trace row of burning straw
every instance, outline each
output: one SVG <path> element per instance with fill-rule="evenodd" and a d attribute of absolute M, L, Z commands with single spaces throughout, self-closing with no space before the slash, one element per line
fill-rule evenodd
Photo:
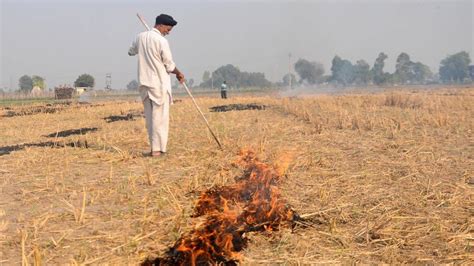
<path fill-rule="evenodd" d="M 242 151 L 238 164 L 244 168 L 244 174 L 236 179 L 236 183 L 232 185 L 213 188 L 202 193 L 195 207 L 194 217 L 203 217 L 204 221 L 192 230 L 181 236 L 171 248 L 166 252 L 164 257 L 146 260 L 142 265 L 197 265 L 220 264 L 234 265 L 240 260 L 239 253 L 247 246 L 248 240 L 245 234 L 249 232 L 278 230 L 282 225 L 293 226 L 300 218 L 287 204 L 281 197 L 277 185 L 286 167 L 274 168 L 258 160 L 251 150 Z"/>

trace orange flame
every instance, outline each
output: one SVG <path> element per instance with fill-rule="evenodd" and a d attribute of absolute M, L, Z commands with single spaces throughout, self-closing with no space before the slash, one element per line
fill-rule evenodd
<path fill-rule="evenodd" d="M 145 261 L 142 265 L 184 265 L 217 264 L 222 263 L 234 265 L 240 260 L 239 252 L 245 248 L 248 240 L 243 234 L 254 231 L 268 231 L 277 230 L 282 225 L 287 224 L 291 225 L 298 216 L 287 204 L 282 198 L 277 185 L 281 176 L 286 172 L 293 156 L 282 156 L 273 168 L 259 161 L 253 151 L 247 149 L 241 151 L 237 164 L 244 168 L 244 174 L 236 179 L 236 184 L 212 188 L 202 193 L 196 204 L 193 217 L 204 216 L 206 221 L 188 233 L 184 234 L 166 253 L 164 257 Z"/>

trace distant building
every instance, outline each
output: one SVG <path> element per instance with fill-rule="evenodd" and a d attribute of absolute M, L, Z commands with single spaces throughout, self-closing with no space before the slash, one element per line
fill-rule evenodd
<path fill-rule="evenodd" d="M 87 91 L 91 89 L 90 87 L 75 87 L 75 91 L 76 95 L 80 95 Z"/>
<path fill-rule="evenodd" d="M 473 81 L 474 79 L 474 65 L 470 65 L 469 68 L 470 76 Z"/>
<path fill-rule="evenodd" d="M 38 97 L 42 95 L 43 93 L 43 89 L 42 89 L 38 86 L 34 86 L 31 92 L 30 91 L 30 95 L 34 97 Z"/>

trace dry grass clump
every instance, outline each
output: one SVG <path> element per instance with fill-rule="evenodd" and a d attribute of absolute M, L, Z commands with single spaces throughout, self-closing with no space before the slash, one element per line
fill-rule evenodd
<path fill-rule="evenodd" d="M 441 93 L 431 92 L 393 92 L 389 93 L 370 95 L 330 96 L 322 96 L 312 99 L 284 99 L 282 111 L 293 115 L 315 126 L 317 133 L 323 130 L 346 129 L 369 131 L 380 130 L 392 134 L 397 131 L 410 129 L 416 131 L 428 126 L 437 128 L 448 127 L 454 130 L 465 129 L 470 115 L 468 111 L 473 106 L 469 101 L 473 97 L 468 92 L 447 97 Z"/>
<path fill-rule="evenodd" d="M 390 263 L 473 263 L 473 153 L 472 138 L 474 94 L 472 89 L 461 90 L 412 92 L 406 91 L 374 94 L 326 95 L 305 98 L 237 97 L 226 100 L 207 97 L 196 99 L 224 146 L 224 151 L 219 151 L 191 101 L 186 98 L 172 106 L 169 154 L 159 159 L 143 157 L 141 153 L 148 150 L 144 119 L 138 116 L 109 123 L 103 118 L 133 113 L 140 114 L 143 107 L 138 101 L 107 102 L 101 105 L 66 107 L 59 112 L 0 118 L 0 147 L 23 145 L 21 149 L 0 156 L 0 264 L 137 264 L 149 256 L 162 254 L 186 232 L 200 224 L 192 219 L 193 207 L 201 192 L 216 186 L 234 184 L 234 177 L 242 175 L 243 170 L 233 163 L 239 150 L 244 147 L 252 148 L 262 161 L 272 164 L 291 154 L 292 160 L 280 186 L 283 196 L 296 211 L 312 223 L 312 227 L 283 228 L 271 234 L 249 234 L 250 241 L 242 256 L 241 264 Z M 210 112 L 209 107 L 231 104 L 252 104 L 266 105 L 265 110 L 249 110 L 226 112 Z M 53 133 L 81 128 L 98 128 L 85 134 L 66 136 L 62 138 L 46 137 Z M 24 145 L 50 141 L 56 143 L 88 143 L 74 147 L 65 145 L 59 147 Z"/>
<path fill-rule="evenodd" d="M 420 108 L 422 105 L 422 99 L 416 95 L 414 96 L 410 94 L 404 93 L 396 93 L 392 92 L 392 93 L 387 94 L 385 100 L 385 106 L 389 106 L 403 108 L 413 108 L 411 109 Z"/>

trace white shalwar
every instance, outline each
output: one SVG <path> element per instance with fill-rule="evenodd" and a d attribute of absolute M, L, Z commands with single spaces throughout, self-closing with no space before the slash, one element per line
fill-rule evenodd
<path fill-rule="evenodd" d="M 144 110 L 148 134 L 152 152 L 166 152 L 169 128 L 169 108 L 172 101 L 170 73 L 174 70 L 176 66 L 173 60 L 170 48 L 168 42 L 156 28 L 152 30 L 140 33 L 130 47 L 128 54 L 131 56 L 138 55 L 138 79 L 140 95 L 144 105 Z"/>

